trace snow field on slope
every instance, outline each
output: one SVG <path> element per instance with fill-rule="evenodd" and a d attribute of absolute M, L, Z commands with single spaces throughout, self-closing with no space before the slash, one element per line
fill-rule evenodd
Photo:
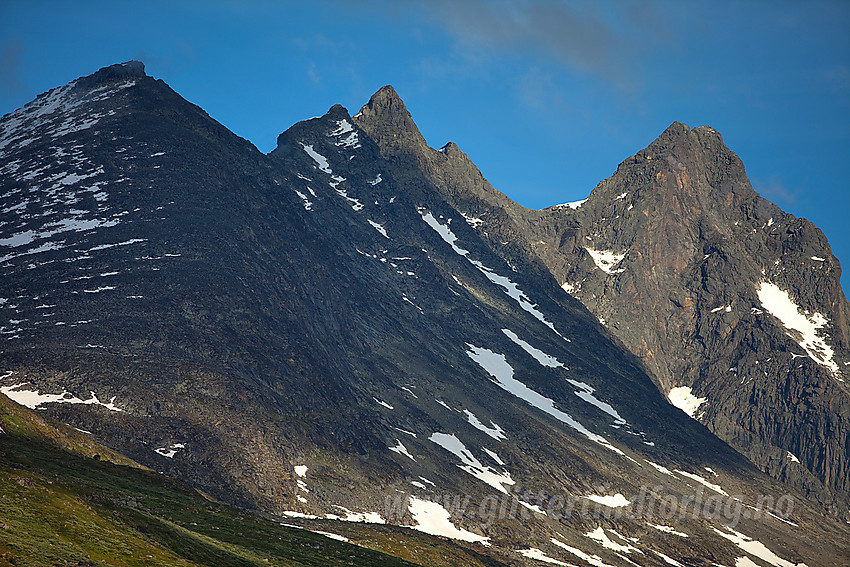
<path fill-rule="evenodd" d="M 839 375 L 839 368 L 833 358 L 834 354 L 833 348 L 827 344 L 824 337 L 819 336 L 818 331 L 824 327 L 828 321 L 822 314 L 816 312 L 810 315 L 804 311 L 791 299 L 789 294 L 771 282 L 761 282 L 757 290 L 758 297 L 764 308 L 781 322 L 786 329 L 787 334 L 803 348 L 812 360 L 830 369 L 835 376 Z"/>
<path fill-rule="evenodd" d="M 623 456 L 623 451 L 614 446 L 603 437 L 590 431 L 571 416 L 556 408 L 555 401 L 533 390 L 515 378 L 513 369 L 507 361 L 504 355 L 467 343 L 468 348 L 467 355 L 493 377 L 493 382 L 506 391 L 571 427 L 591 440 Z"/>
<path fill-rule="evenodd" d="M 501 492 L 507 494 L 508 492 L 504 485 L 512 486 L 516 483 L 508 472 L 500 473 L 478 461 L 460 440 L 453 434 L 435 432 L 428 439 L 458 457 L 463 464 L 457 466 L 462 470 Z"/>
<path fill-rule="evenodd" d="M 102 406 L 112 411 L 125 411 L 114 404 L 116 398 L 114 395 L 108 403 L 100 401 L 94 392 L 91 392 L 91 399 L 83 400 L 65 390 L 60 394 L 41 394 L 39 390 L 35 390 L 23 389 L 24 384 L 26 383 L 0 387 L 0 391 L 14 401 L 31 409 L 35 409 L 45 403 L 59 403 L 93 405 L 97 405 Z"/>
<path fill-rule="evenodd" d="M 411 495 L 408 508 L 415 523 L 412 528 L 427 534 L 447 537 L 453 539 L 470 542 L 485 542 L 490 539 L 466 530 L 457 528 L 450 520 L 450 513 L 438 503 L 420 499 Z"/>
<path fill-rule="evenodd" d="M 560 337 L 564 338 L 537 308 L 537 304 L 532 304 L 527 295 L 518 287 L 516 283 L 480 262 L 470 258 L 468 251 L 459 247 L 456 243 L 458 239 L 448 226 L 441 223 L 430 213 L 421 208 L 419 211 L 422 218 L 430 227 L 438 233 L 445 242 L 449 244 L 456 253 L 464 257 L 493 283 L 502 288 L 504 292 L 518 303 L 520 307 L 548 327 Z"/>
<path fill-rule="evenodd" d="M 705 398 L 700 398 L 693 395 L 690 387 L 686 386 L 679 386 L 671 389 L 667 396 L 671 404 L 680 409 L 692 418 L 697 419 L 695 415 L 700 406 L 708 400 Z"/>

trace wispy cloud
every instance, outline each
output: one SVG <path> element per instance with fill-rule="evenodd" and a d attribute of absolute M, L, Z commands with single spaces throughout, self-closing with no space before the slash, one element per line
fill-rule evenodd
<path fill-rule="evenodd" d="M 321 84 L 321 79 L 317 71 L 317 67 L 315 62 L 311 62 L 307 68 L 307 75 L 310 81 L 314 84 Z"/>
<path fill-rule="evenodd" d="M 635 80 L 634 63 L 640 52 L 670 38 L 657 27 L 659 19 L 652 16 L 657 8 L 638 1 L 621 3 L 613 11 L 609 5 L 592 2 L 559 2 L 543 0 L 468 0 L 461 2 L 450 0 L 418 0 L 410 4 L 432 21 L 444 28 L 462 49 L 507 52 L 525 50 L 549 58 L 570 69 L 600 76 L 622 88 L 630 89 Z"/>

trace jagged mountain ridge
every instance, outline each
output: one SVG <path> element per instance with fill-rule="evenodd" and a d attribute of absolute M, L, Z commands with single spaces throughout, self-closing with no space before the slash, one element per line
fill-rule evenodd
<path fill-rule="evenodd" d="M 840 286 L 840 266 L 822 233 L 808 221 L 795 218 L 753 192 L 740 159 L 724 145 L 719 134 L 709 127 L 693 129 L 676 122 L 646 149 L 621 164 L 614 176 L 600 184 L 585 201 L 534 211 L 521 207 L 493 188 L 467 157 L 451 142 L 437 152 L 428 147 L 391 87 L 378 92 L 355 121 L 380 143 L 383 154 L 401 169 L 418 167 L 455 207 L 478 220 L 476 226 L 491 245 L 509 260 L 522 256 L 543 264 L 569 292 L 582 301 L 627 348 L 642 358 L 663 394 L 684 387 L 703 403 L 699 419 L 772 476 L 802 488 L 825 504 L 847 508 L 849 402 L 844 376 L 847 359 L 848 305 Z M 761 283 L 769 284 L 761 295 L 784 291 L 815 322 L 814 313 L 825 314 L 827 337 L 801 350 L 799 334 L 766 310 L 759 293 Z M 818 351 L 823 346 L 834 351 L 830 362 Z M 729 315 L 734 304 L 746 313 Z M 785 353 L 781 363 L 770 353 Z"/>
<path fill-rule="evenodd" d="M 180 477 L 224 499 L 272 513 L 342 514 L 340 507 L 373 519 L 389 493 L 412 492 L 415 498 L 396 522 L 424 526 L 423 502 L 438 502 L 445 491 L 481 498 L 489 493 L 520 502 L 519 485 L 534 493 L 607 496 L 638 494 L 642 485 L 659 485 L 679 496 L 691 490 L 686 475 L 717 474 L 712 479 L 746 498 L 781 490 L 720 441 L 665 401 L 637 359 L 622 350 L 582 305 L 563 292 L 545 266 L 519 254 L 508 262 L 466 222 L 431 179 L 382 156 L 377 140 L 339 105 L 322 117 L 297 124 L 282 135 L 277 149 L 266 157 L 134 65 L 109 68 L 40 99 L 2 121 L 3 222 L 0 243 L 8 249 L 3 262 L 4 392 L 44 403 L 39 406 L 147 465 Z M 640 539 L 644 564 L 661 564 L 661 554 L 682 559 L 711 556 L 730 565 L 742 551 L 729 542 L 724 524 L 688 520 L 683 528 L 698 535 L 683 545 L 639 519 L 604 520 L 576 515 L 559 522 L 519 504 L 528 518 L 505 517 L 482 528 L 473 510 L 452 514 L 452 523 L 477 538 L 488 537 L 515 561 L 523 561 L 519 550 L 540 549 L 551 555 L 569 553 L 551 540 L 619 565 L 625 560 L 590 536 L 606 528 Z M 749 536 L 764 540 L 782 556 L 804 558 L 809 538 L 819 533 L 827 562 L 841 556 L 841 527 L 801 500 L 792 518 L 807 527 L 802 534 L 771 517 L 745 523 Z M 35 121 L 46 119 L 70 125 L 55 139 Z M 85 82 L 108 85 L 109 96 L 95 101 Z M 466 158 L 449 146 L 447 159 Z M 648 460 L 684 473 L 663 472 Z"/>

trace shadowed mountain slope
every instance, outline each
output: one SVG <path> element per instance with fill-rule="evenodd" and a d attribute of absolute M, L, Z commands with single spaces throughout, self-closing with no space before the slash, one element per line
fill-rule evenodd
<path fill-rule="evenodd" d="M 755 539 L 785 561 L 839 565 L 846 552 L 847 526 L 791 491 L 792 508 L 775 506 L 787 488 L 766 476 L 702 425 L 668 403 L 641 360 L 621 347 L 624 341 L 563 290 L 557 273 L 528 249 L 534 213 L 506 203 L 493 233 L 461 204 L 469 185 L 495 210 L 502 201 L 457 147 L 427 151 L 396 94 L 385 88 L 353 119 L 342 106 L 289 128 L 266 157 L 134 64 L 125 63 L 51 91 L 0 121 L 1 227 L 2 392 L 82 430 L 140 463 L 186 481 L 219 499 L 283 518 L 345 519 L 395 523 L 469 542 L 470 549 L 518 564 L 532 564 L 540 554 L 564 562 L 664 564 L 666 556 L 682 563 L 733 565 Z M 694 510 L 675 519 L 679 536 L 653 526 L 669 526 L 656 503 L 705 501 L 710 493 L 731 515 Z M 492 239 L 503 231 L 514 231 L 517 240 L 503 247 Z M 393 142 L 417 151 L 392 153 Z M 770 495 L 769 515 L 759 497 Z"/>

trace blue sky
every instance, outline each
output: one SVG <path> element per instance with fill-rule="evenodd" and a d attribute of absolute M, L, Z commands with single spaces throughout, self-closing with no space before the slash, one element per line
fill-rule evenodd
<path fill-rule="evenodd" d="M 439 147 L 451 139 L 468 154 L 494 186 L 525 206 L 536 208 L 584 198 L 599 181 L 611 175 L 622 160 L 643 148 L 676 119 L 693 127 L 708 124 L 721 132 L 727 145 L 743 159 L 754 188 L 788 212 L 811 220 L 825 232 L 842 264 L 850 271 L 850 177 L 843 170 L 850 161 L 850 2 L 665 1 L 571 2 L 518 0 L 288 1 L 55 2 L 4 0 L 0 2 L 0 114 L 11 112 L 40 93 L 115 62 L 138 58 L 145 62 L 148 74 L 165 80 L 176 91 L 265 152 L 273 149 L 278 134 L 299 120 L 322 114 L 336 102 L 355 112 L 383 84 L 393 84 L 431 146 Z"/>

